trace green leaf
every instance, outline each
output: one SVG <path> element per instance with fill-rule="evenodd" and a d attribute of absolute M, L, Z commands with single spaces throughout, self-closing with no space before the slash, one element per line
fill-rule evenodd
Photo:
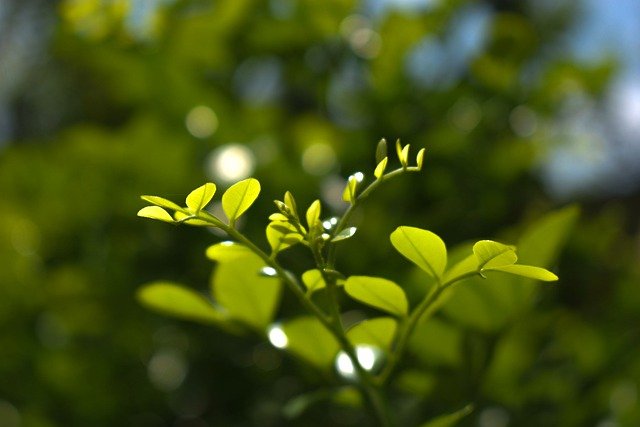
<path fill-rule="evenodd" d="M 184 223 L 189 225 L 198 226 L 206 226 L 213 227 L 213 225 L 206 221 L 195 218 L 188 218 L 192 215 L 188 215 L 180 211 L 176 211 L 174 214 L 175 221 Z"/>
<path fill-rule="evenodd" d="M 137 214 L 138 216 L 147 218 L 154 219 L 166 222 L 173 223 L 175 222 L 171 215 L 167 211 L 161 207 L 157 206 L 148 206 L 139 210 Z"/>
<path fill-rule="evenodd" d="M 375 160 L 376 158 L 376 163 L 379 164 L 387 157 L 387 142 L 385 138 L 382 138 L 378 143 L 376 149 Z"/>
<path fill-rule="evenodd" d="M 142 195 L 141 199 L 160 207 L 172 210 L 180 211 L 184 209 L 173 202 L 168 200 L 161 197 L 156 196 Z"/>
<path fill-rule="evenodd" d="M 410 144 L 408 144 L 402 149 L 401 154 L 400 161 L 403 167 L 404 167 L 408 166 L 409 158 L 408 159 L 409 153 Z"/>
<path fill-rule="evenodd" d="M 319 200 L 315 200 L 308 209 L 306 213 L 306 219 L 310 231 L 316 224 L 320 220 L 321 211 L 321 204 Z"/>
<path fill-rule="evenodd" d="M 388 158 L 384 157 L 377 165 L 374 172 L 374 176 L 378 179 L 380 179 L 384 174 L 388 162 Z"/>
<path fill-rule="evenodd" d="M 473 410 L 473 405 L 468 405 L 463 408 L 453 413 L 440 416 L 425 423 L 419 427 L 454 427 L 461 419 L 470 414 Z"/>
<path fill-rule="evenodd" d="M 401 139 L 397 139 L 395 144 L 396 152 L 398 158 L 401 164 L 402 164 L 402 146 L 400 140 Z"/>
<path fill-rule="evenodd" d="M 347 239 L 351 237 L 356 233 L 357 229 L 356 227 L 349 227 L 344 229 L 339 233 L 335 236 L 333 237 L 332 242 L 336 242 Z"/>
<path fill-rule="evenodd" d="M 349 329 L 346 334 L 348 339 L 354 346 L 360 344 L 369 344 L 384 350 L 388 350 L 392 343 L 396 333 L 398 323 L 394 318 L 388 317 L 378 317 L 365 320 L 357 324 Z"/>
<path fill-rule="evenodd" d="M 213 305 L 202 295 L 194 291 L 183 286 L 168 282 L 153 282 L 142 287 L 137 293 L 137 298 L 142 304 L 151 309 L 167 315 L 209 324 L 218 324 L 225 321 L 225 316 L 215 309 Z"/>
<path fill-rule="evenodd" d="M 445 244 L 440 237 L 430 231 L 412 227 L 402 226 L 396 229 L 390 236 L 391 243 L 399 253 L 414 263 L 423 270 L 435 278 L 440 279 L 445 269 L 447 262 L 447 252 Z"/>
<path fill-rule="evenodd" d="M 260 273 L 266 262 L 251 252 L 249 254 L 220 262 L 214 271 L 212 278 L 212 293 L 216 301 L 227 310 L 229 316 L 246 324 L 263 334 L 268 325 L 272 322 L 281 294 L 281 281 L 275 277 L 266 277 Z"/>
<path fill-rule="evenodd" d="M 251 250 L 247 247 L 239 243 L 228 241 L 227 241 L 209 246 L 206 250 L 206 257 L 213 261 L 224 262 L 236 259 L 247 255 L 251 253 Z"/>
<path fill-rule="evenodd" d="M 484 269 L 491 271 L 499 271 L 516 275 L 537 280 L 546 281 L 557 281 L 558 277 L 553 273 L 545 269 L 544 268 L 526 265 L 514 264 L 516 265 L 506 265 L 502 266 L 494 267 L 490 269 Z"/>
<path fill-rule="evenodd" d="M 351 175 L 348 179 L 347 184 L 343 192 L 342 197 L 343 201 L 354 204 L 356 199 L 356 189 L 358 181 L 355 175 Z"/>
<path fill-rule="evenodd" d="M 425 150 L 423 147 L 422 149 L 420 149 L 416 157 L 416 162 L 418 169 L 422 169 L 423 165 Z"/>
<path fill-rule="evenodd" d="M 482 240 L 473 245 L 473 251 L 478 260 L 478 267 L 480 270 L 485 269 L 490 269 L 495 267 L 514 264 L 517 260 L 517 256 L 515 252 L 515 247 L 506 245 L 490 240 Z"/>
<path fill-rule="evenodd" d="M 186 201 L 187 206 L 191 212 L 196 213 L 202 209 L 210 202 L 214 195 L 216 190 L 216 185 L 212 183 L 207 183 L 194 190 L 187 196 Z"/>
<path fill-rule="evenodd" d="M 289 209 L 295 218 L 298 218 L 298 214 L 297 205 L 293 196 L 289 191 L 286 191 L 284 197 L 284 202 L 285 204 Z"/>
<path fill-rule="evenodd" d="M 269 224 L 266 229 L 266 233 L 267 239 L 271 247 L 273 255 L 303 240 L 303 236 L 299 234 L 294 226 L 287 222 L 274 221 Z"/>
<path fill-rule="evenodd" d="M 222 206 L 230 224 L 233 224 L 237 218 L 241 216 L 254 202 L 257 198 L 261 189 L 259 181 L 253 178 L 249 178 L 233 184 L 222 196 Z"/>
<path fill-rule="evenodd" d="M 329 369 L 333 366 L 334 360 L 339 349 L 338 343 L 328 330 L 314 317 L 308 316 L 296 318 L 287 322 L 283 323 L 282 328 L 288 340 L 286 349 L 311 364 L 320 368 Z"/>
<path fill-rule="evenodd" d="M 392 281 L 382 278 L 366 276 L 350 276 L 346 281 L 345 286 L 345 290 L 347 294 L 356 300 L 392 314 L 400 316 L 405 316 L 408 311 L 408 304 L 406 296 L 402 288 Z"/>
<path fill-rule="evenodd" d="M 281 213 L 273 213 L 267 218 L 271 221 L 277 221 L 286 222 L 288 221 L 288 217 Z"/>
<path fill-rule="evenodd" d="M 322 276 L 321 270 L 316 269 L 305 271 L 302 275 L 302 281 L 306 288 L 308 293 L 314 292 L 327 286 Z"/>

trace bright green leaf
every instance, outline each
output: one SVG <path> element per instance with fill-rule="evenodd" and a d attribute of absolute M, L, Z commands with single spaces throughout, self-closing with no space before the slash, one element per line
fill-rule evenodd
<path fill-rule="evenodd" d="M 288 340 L 286 349 L 311 364 L 320 368 L 326 369 L 330 369 L 333 365 L 335 357 L 339 349 L 339 345 L 333 336 L 315 317 L 306 316 L 293 319 L 282 324 L 282 328 Z"/>
<path fill-rule="evenodd" d="M 416 157 L 416 162 L 418 169 L 422 169 L 423 165 L 425 150 L 423 147 L 422 149 L 420 149 Z"/>
<path fill-rule="evenodd" d="M 394 318 L 388 317 L 379 317 L 362 321 L 351 328 L 347 332 L 347 336 L 349 340 L 353 345 L 364 344 L 372 345 L 381 349 L 388 350 L 392 343 L 396 333 L 398 323 Z"/>
<path fill-rule="evenodd" d="M 396 152 L 398 158 L 400 162 L 401 164 L 402 162 L 402 146 L 400 140 L 401 139 L 397 139 L 395 144 Z"/>
<path fill-rule="evenodd" d="M 322 276 L 322 273 L 317 269 L 305 271 L 302 275 L 302 281 L 306 288 L 308 293 L 310 293 L 323 288 L 327 285 L 326 284 Z"/>
<path fill-rule="evenodd" d="M 516 265 L 507 265 L 496 267 L 489 269 L 484 270 L 499 271 L 542 281 L 557 281 L 558 277 L 553 273 L 545 269 L 544 268 L 526 265 L 514 264 Z"/>
<path fill-rule="evenodd" d="M 247 247 L 239 243 L 228 241 L 227 241 L 209 246 L 206 251 L 206 257 L 212 261 L 223 262 L 229 261 L 246 255 L 251 253 L 251 250 Z"/>
<path fill-rule="evenodd" d="M 284 202 L 291 212 L 295 218 L 298 218 L 298 215 L 297 204 L 291 192 L 287 191 L 286 190 L 284 197 Z"/>
<path fill-rule="evenodd" d="M 247 210 L 254 202 L 257 198 L 261 189 L 259 181 L 253 178 L 249 178 L 236 183 L 226 190 L 222 197 L 222 206 L 225 213 L 231 224 Z"/>
<path fill-rule="evenodd" d="M 148 206 L 139 210 L 137 214 L 138 216 L 147 218 L 154 219 L 166 222 L 173 223 L 175 222 L 171 215 L 167 211 L 161 207 L 157 206 Z"/>
<path fill-rule="evenodd" d="M 140 197 L 141 199 L 160 207 L 172 210 L 176 210 L 179 211 L 184 209 L 172 201 L 156 196 L 151 196 L 145 195 Z"/>
<path fill-rule="evenodd" d="M 440 237 L 430 231 L 412 227 L 400 226 L 391 234 L 390 239 L 392 244 L 396 250 L 423 270 L 435 278 L 441 278 L 447 263 L 447 252 L 445 244 Z"/>
<path fill-rule="evenodd" d="M 478 260 L 474 253 L 470 255 L 458 262 L 454 266 L 447 270 L 443 278 L 443 282 L 448 282 L 455 281 L 455 279 L 473 272 L 478 272 Z"/>
<path fill-rule="evenodd" d="M 280 213 L 273 213 L 267 218 L 271 221 L 279 221 L 286 222 L 288 221 L 288 217 Z"/>
<path fill-rule="evenodd" d="M 388 158 L 384 157 L 377 165 L 374 172 L 374 176 L 378 179 L 380 179 L 383 175 L 386 169 L 386 167 L 388 162 Z"/>
<path fill-rule="evenodd" d="M 473 405 L 468 405 L 463 408 L 453 413 L 440 416 L 425 423 L 419 427 L 454 427 L 461 419 L 470 414 L 473 410 Z"/>
<path fill-rule="evenodd" d="M 187 206 L 191 212 L 196 213 L 202 209 L 210 202 L 214 195 L 216 190 L 216 185 L 212 183 L 207 183 L 194 190 L 187 196 L 186 201 Z"/>
<path fill-rule="evenodd" d="M 308 209 L 306 213 L 306 220 L 310 231 L 314 226 L 319 221 L 321 213 L 321 204 L 319 200 L 315 200 Z"/>
<path fill-rule="evenodd" d="M 218 311 L 214 307 L 204 296 L 188 288 L 169 282 L 156 282 L 145 285 L 137 291 L 137 297 L 140 302 L 147 307 L 154 310 L 168 315 L 209 324 L 214 323 L 220 323 L 225 321 L 225 317 Z"/>
<path fill-rule="evenodd" d="M 269 224 L 266 229 L 266 233 L 267 239 L 272 249 L 272 253 L 276 254 L 281 251 L 303 240 L 303 236 L 299 234 L 294 226 L 287 222 L 274 221 Z"/>
<path fill-rule="evenodd" d="M 402 288 L 392 281 L 382 278 L 366 276 L 350 276 L 345 283 L 345 290 L 347 294 L 356 300 L 379 309 L 395 315 L 402 316 L 406 315 L 408 311 L 408 304 L 406 296 Z"/>
<path fill-rule="evenodd" d="M 238 320 L 252 327 L 262 333 L 272 321 L 281 296 L 281 281 L 274 277 L 266 277 L 260 273 L 266 262 L 252 252 L 242 256 L 220 262 L 215 269 L 212 278 L 212 293 L 216 301 L 227 310 L 230 317 Z"/>
<path fill-rule="evenodd" d="M 342 197 L 343 201 L 353 204 L 355 203 L 356 188 L 358 183 L 357 177 L 351 174 L 348 179 L 347 183 L 343 192 Z"/>
<path fill-rule="evenodd" d="M 517 260 L 517 256 L 515 252 L 515 247 L 489 240 L 482 240 L 473 245 L 473 251 L 478 260 L 478 267 L 481 269 L 489 269 L 501 266 L 514 264 Z"/>
<path fill-rule="evenodd" d="M 400 161 L 403 167 L 404 165 L 404 167 L 408 166 L 408 162 L 409 160 L 408 155 L 409 157 L 409 152 L 410 144 L 408 144 L 402 149 L 401 154 Z"/>

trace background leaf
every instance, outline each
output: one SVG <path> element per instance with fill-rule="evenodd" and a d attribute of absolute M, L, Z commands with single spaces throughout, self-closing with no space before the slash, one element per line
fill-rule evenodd
<path fill-rule="evenodd" d="M 398 323 L 393 317 L 378 317 L 377 318 L 367 319 L 356 324 L 347 331 L 347 336 L 349 340 L 353 345 L 364 344 L 372 345 L 384 350 L 389 350 L 396 332 Z"/>
<path fill-rule="evenodd" d="M 315 366 L 324 369 L 328 369 L 332 367 L 340 346 L 328 330 L 314 317 L 304 317 L 299 317 L 283 323 L 282 327 L 288 339 L 287 350 Z"/>
<path fill-rule="evenodd" d="M 440 416 L 421 425 L 420 427 L 454 427 L 461 419 L 470 414 L 473 410 L 473 405 L 468 405 L 463 408 L 453 413 Z"/>

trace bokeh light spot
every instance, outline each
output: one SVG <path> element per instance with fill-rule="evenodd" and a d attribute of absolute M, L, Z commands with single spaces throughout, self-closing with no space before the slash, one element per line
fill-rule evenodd
<path fill-rule="evenodd" d="M 270 342 L 274 347 L 282 349 L 287 347 L 288 343 L 288 338 L 284 331 L 280 325 L 272 325 L 268 331 L 268 338 Z"/>
<path fill-rule="evenodd" d="M 190 134 L 201 139 L 209 137 L 217 131 L 219 123 L 216 113 L 210 108 L 202 104 L 191 109 L 188 113 L 185 119 L 185 125 Z"/>
<path fill-rule="evenodd" d="M 302 156 L 302 165 L 305 171 L 313 175 L 323 175 L 329 172 L 336 165 L 336 157 L 335 152 L 332 147 L 324 143 L 315 143 L 306 148 Z"/>
<path fill-rule="evenodd" d="M 187 363 L 184 357 L 180 353 L 173 349 L 162 349 L 155 353 L 150 360 L 147 367 L 148 372 L 148 376 L 152 384 L 159 389 L 165 391 L 171 391 L 177 389 L 182 383 L 186 377 L 188 369 Z"/>
<path fill-rule="evenodd" d="M 256 161 L 253 153 L 250 149 L 243 145 L 237 144 L 229 144 L 218 148 L 209 154 L 206 161 L 206 167 L 208 176 L 215 180 L 227 182 L 234 182 L 246 178 L 252 174 L 254 170 Z"/>

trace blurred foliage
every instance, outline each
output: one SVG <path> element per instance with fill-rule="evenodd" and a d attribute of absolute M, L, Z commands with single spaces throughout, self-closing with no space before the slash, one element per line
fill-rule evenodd
<path fill-rule="evenodd" d="M 194 426 L 355 425 L 364 422 L 347 392 L 333 403 L 318 397 L 303 414 L 291 409 L 291 400 L 328 378 L 253 339 L 234 338 L 201 326 L 164 319 L 139 307 L 133 298 L 140 283 L 160 277 L 206 289 L 211 265 L 202 252 L 217 236 L 140 220 L 134 213 L 143 205 L 137 195 L 152 193 L 178 199 L 216 173 L 210 154 L 235 142 L 250 149 L 263 190 L 253 212 L 271 212 L 271 201 L 288 189 L 306 206 L 319 191 L 330 207 L 349 172 L 373 170 L 375 144 L 381 136 L 428 148 L 423 175 L 394 181 L 367 205 L 367 217 L 357 217 L 358 237 L 344 243 L 342 257 L 348 270 L 389 277 L 409 290 L 420 292 L 419 278 L 379 240 L 401 224 L 430 228 L 450 243 L 495 236 L 514 243 L 520 237 L 548 246 L 549 255 L 532 248 L 527 257 L 546 257 L 557 250 L 547 228 L 577 218 L 573 207 L 542 217 L 556 208 L 535 175 L 550 144 L 561 144 L 550 129 L 558 113 L 579 94 L 598 98 L 614 68 L 610 62 L 584 67 L 561 55 L 549 55 L 573 15 L 570 6 L 540 13 L 524 2 L 435 2 L 414 11 L 397 7 L 373 14 L 373 3 L 350 0 L 308 1 L 276 0 L 92 1 L 66 0 L 55 3 L 28 1 L 13 7 L 44 6 L 55 16 L 54 33 L 47 57 L 13 100 L 17 108 L 14 140 L 0 150 L 0 419 L 19 420 L 9 426 Z M 640 426 L 640 369 L 638 228 L 636 195 L 623 200 L 589 201 L 568 239 L 562 256 L 554 265 L 562 282 L 530 294 L 522 283 L 509 284 L 510 296 L 479 287 L 468 306 L 446 308 L 419 334 L 426 346 L 395 379 L 396 389 L 390 399 L 406 416 L 407 426 L 474 401 L 475 409 L 460 425 L 498 426 Z M 465 48 L 464 23 L 475 16 L 486 25 L 486 39 L 475 49 Z M 264 223 L 248 217 L 243 231 L 264 241 Z M 187 120 L 196 106 L 205 106 L 203 120 Z M 467 318 L 481 306 L 486 312 L 485 323 Z M 285 295 L 284 308 L 295 311 L 295 302 Z"/>

